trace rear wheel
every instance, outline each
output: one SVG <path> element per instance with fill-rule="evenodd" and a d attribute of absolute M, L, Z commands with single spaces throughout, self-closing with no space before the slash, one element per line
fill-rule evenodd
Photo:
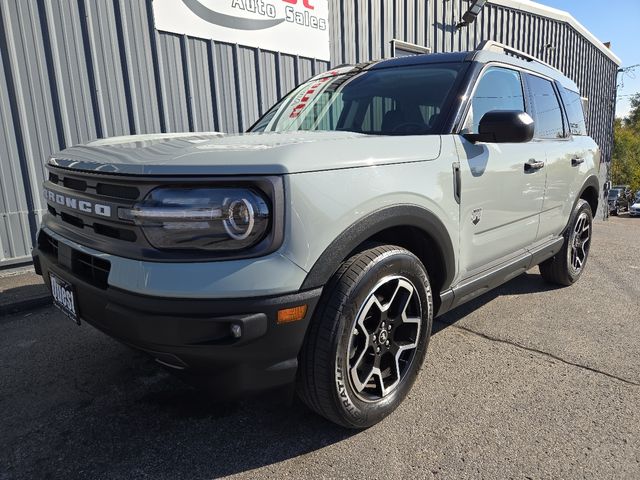
<path fill-rule="evenodd" d="M 431 331 L 433 310 L 432 294 L 426 270 L 418 258 L 407 250 L 394 246 L 379 246 L 355 255 L 345 262 L 327 285 L 301 352 L 298 380 L 298 392 L 305 403 L 319 414 L 340 425 L 352 428 L 365 428 L 375 424 L 392 412 L 402 401 L 410 390 L 424 359 Z"/>
<path fill-rule="evenodd" d="M 562 249 L 558 254 L 542 263 L 539 266 L 542 277 L 549 282 L 567 286 L 576 282 L 584 270 L 589 254 L 591 243 L 593 218 L 590 206 L 586 201 L 581 199 L 577 204 L 572 214 L 568 228 L 564 235 L 565 239 Z"/>

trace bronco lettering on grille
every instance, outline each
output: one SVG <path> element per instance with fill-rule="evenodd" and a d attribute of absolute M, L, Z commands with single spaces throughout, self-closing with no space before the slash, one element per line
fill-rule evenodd
<path fill-rule="evenodd" d="M 46 189 L 43 189 L 43 195 L 45 200 L 62 206 L 68 208 L 80 211 L 86 213 L 93 213 L 100 216 L 107 217 L 111 217 L 111 213 L 112 211 L 111 206 L 102 204 L 94 203 L 88 201 L 66 196 Z"/>

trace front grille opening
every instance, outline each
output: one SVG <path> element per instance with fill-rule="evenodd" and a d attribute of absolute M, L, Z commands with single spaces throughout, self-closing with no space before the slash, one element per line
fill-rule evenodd
<path fill-rule="evenodd" d="M 49 175 L 49 181 L 53 183 L 58 184 L 59 182 L 59 176 L 55 174 L 50 172 Z"/>
<path fill-rule="evenodd" d="M 110 262 L 101 258 L 73 249 L 72 251 L 71 271 L 78 277 L 96 287 L 101 289 L 105 289 L 109 286 L 107 282 L 110 269 Z M 44 254 L 53 258 L 56 265 L 61 265 L 58 261 L 58 241 L 43 231 L 41 231 L 38 240 L 38 248 Z"/>
<path fill-rule="evenodd" d="M 78 251 L 74 250 L 72 258 L 72 269 L 75 274 L 95 286 L 102 289 L 106 289 L 108 285 L 108 277 L 110 270 L 110 263 L 106 260 Z"/>
<path fill-rule="evenodd" d="M 57 213 L 56 209 L 52 207 L 52 206 L 48 204 L 47 207 L 49 213 L 55 216 L 57 215 Z"/>
<path fill-rule="evenodd" d="M 63 221 L 72 225 L 78 228 L 84 228 L 84 223 L 82 219 L 64 212 L 60 212 L 60 216 Z"/>
<path fill-rule="evenodd" d="M 38 248 L 43 252 L 57 258 L 58 254 L 58 241 L 47 234 L 43 232 L 41 232 L 38 238 Z"/>
<path fill-rule="evenodd" d="M 140 192 L 138 188 L 134 187 L 101 183 L 98 183 L 96 189 L 97 193 L 100 195 L 125 199 L 131 200 L 135 200 L 139 198 Z"/>
<path fill-rule="evenodd" d="M 86 191 L 87 187 L 87 185 L 86 181 L 67 177 L 66 176 L 63 180 L 63 185 L 68 188 L 79 191 Z"/>
<path fill-rule="evenodd" d="M 117 228 L 112 227 L 104 224 L 94 223 L 93 225 L 94 231 L 98 234 L 106 236 L 112 238 L 126 241 L 131 242 L 135 242 L 137 239 L 135 232 L 130 230 Z"/>

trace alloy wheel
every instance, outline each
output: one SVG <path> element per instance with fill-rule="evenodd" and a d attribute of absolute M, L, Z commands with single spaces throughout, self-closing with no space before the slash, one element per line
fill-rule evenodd
<path fill-rule="evenodd" d="M 349 378 L 353 390 L 360 399 L 371 402 L 379 400 L 387 396 L 399 386 L 415 357 L 421 332 L 422 316 L 421 300 L 415 287 L 411 281 L 401 276 L 388 276 L 379 281 L 366 298 L 355 319 L 348 348 Z"/>
<path fill-rule="evenodd" d="M 579 216 L 576 222 L 570 238 L 570 247 L 568 250 L 568 262 L 574 274 L 581 273 L 587 258 L 590 246 L 591 234 L 591 220 L 587 213 L 582 212 Z"/>

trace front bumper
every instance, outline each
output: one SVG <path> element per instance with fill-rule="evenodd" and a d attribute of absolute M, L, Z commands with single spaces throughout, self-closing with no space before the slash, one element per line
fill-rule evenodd
<path fill-rule="evenodd" d="M 83 270 L 75 271 L 74 260 L 65 260 L 61 245 L 58 253 L 53 253 L 40 246 L 33 250 L 34 265 L 50 288 L 50 271 L 74 286 L 80 319 L 122 342 L 148 353 L 160 363 L 201 384 L 212 386 L 219 398 L 232 398 L 294 382 L 297 369 L 297 357 L 322 289 L 277 296 L 235 299 L 192 299 L 149 296 L 126 291 L 92 281 Z M 307 305 L 306 317 L 298 322 L 278 324 L 277 313 L 281 309 L 303 305 Z M 242 333 L 239 339 L 234 336 L 231 329 L 232 325 L 240 325 Z M 65 256 L 73 257 L 73 250 Z"/>

